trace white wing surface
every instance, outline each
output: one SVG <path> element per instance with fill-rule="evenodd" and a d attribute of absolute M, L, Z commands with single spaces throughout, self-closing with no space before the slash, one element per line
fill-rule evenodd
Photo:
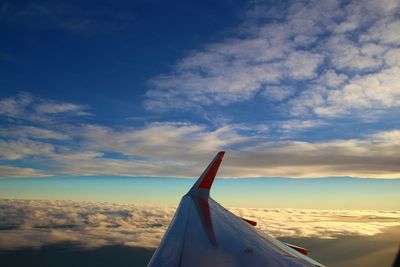
<path fill-rule="evenodd" d="M 214 201 L 209 195 L 210 189 L 222 160 L 225 152 L 219 152 L 188 193 L 183 197 L 172 221 L 159 247 L 154 254 L 148 266 L 152 267 L 165 266 L 181 266 L 185 267 L 212 266 L 324 266 L 305 255 L 307 251 L 303 248 L 283 243 L 260 231 L 250 224 L 256 224 L 236 216 Z"/>

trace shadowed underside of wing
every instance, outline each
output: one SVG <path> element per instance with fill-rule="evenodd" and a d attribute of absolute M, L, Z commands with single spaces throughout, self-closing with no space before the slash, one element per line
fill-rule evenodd
<path fill-rule="evenodd" d="M 172 221 L 159 247 L 153 256 L 148 266 L 266 266 L 324 266 L 292 249 L 283 243 L 259 231 L 241 218 L 234 215 L 209 197 L 209 190 L 218 168 L 214 165 L 220 165 L 223 155 L 220 151 L 190 191 L 183 197 Z M 199 187 L 206 180 L 207 187 Z M 207 170 L 213 173 L 207 176 Z"/>

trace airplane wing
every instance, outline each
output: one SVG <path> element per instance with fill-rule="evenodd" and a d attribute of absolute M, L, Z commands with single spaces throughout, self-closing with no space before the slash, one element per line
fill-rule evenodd
<path fill-rule="evenodd" d="M 188 193 L 183 197 L 167 231 L 149 263 L 148 267 L 169 266 L 264 266 L 324 266 L 305 255 L 307 251 L 303 248 L 281 242 L 258 230 L 253 226 L 255 222 L 243 219 L 231 213 L 211 198 L 209 192 L 225 152 L 219 152 L 206 169 Z"/>

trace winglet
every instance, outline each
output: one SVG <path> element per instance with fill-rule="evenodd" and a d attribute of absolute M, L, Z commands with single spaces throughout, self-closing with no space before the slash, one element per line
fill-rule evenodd
<path fill-rule="evenodd" d="M 202 174 L 189 192 L 197 191 L 200 189 L 204 189 L 209 192 L 210 189 L 212 185 L 217 172 L 220 165 L 224 156 L 225 153 L 226 152 L 222 151 L 217 153 L 217 154 Z"/>

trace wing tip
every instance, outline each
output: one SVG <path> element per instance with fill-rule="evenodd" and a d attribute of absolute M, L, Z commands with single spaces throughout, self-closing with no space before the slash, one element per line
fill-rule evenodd
<path fill-rule="evenodd" d="M 195 185 L 193 187 L 191 191 L 199 189 L 207 190 L 208 191 L 210 190 L 217 172 L 224 156 L 225 155 L 225 151 L 219 151 L 206 169 L 203 173 L 199 178 Z"/>

